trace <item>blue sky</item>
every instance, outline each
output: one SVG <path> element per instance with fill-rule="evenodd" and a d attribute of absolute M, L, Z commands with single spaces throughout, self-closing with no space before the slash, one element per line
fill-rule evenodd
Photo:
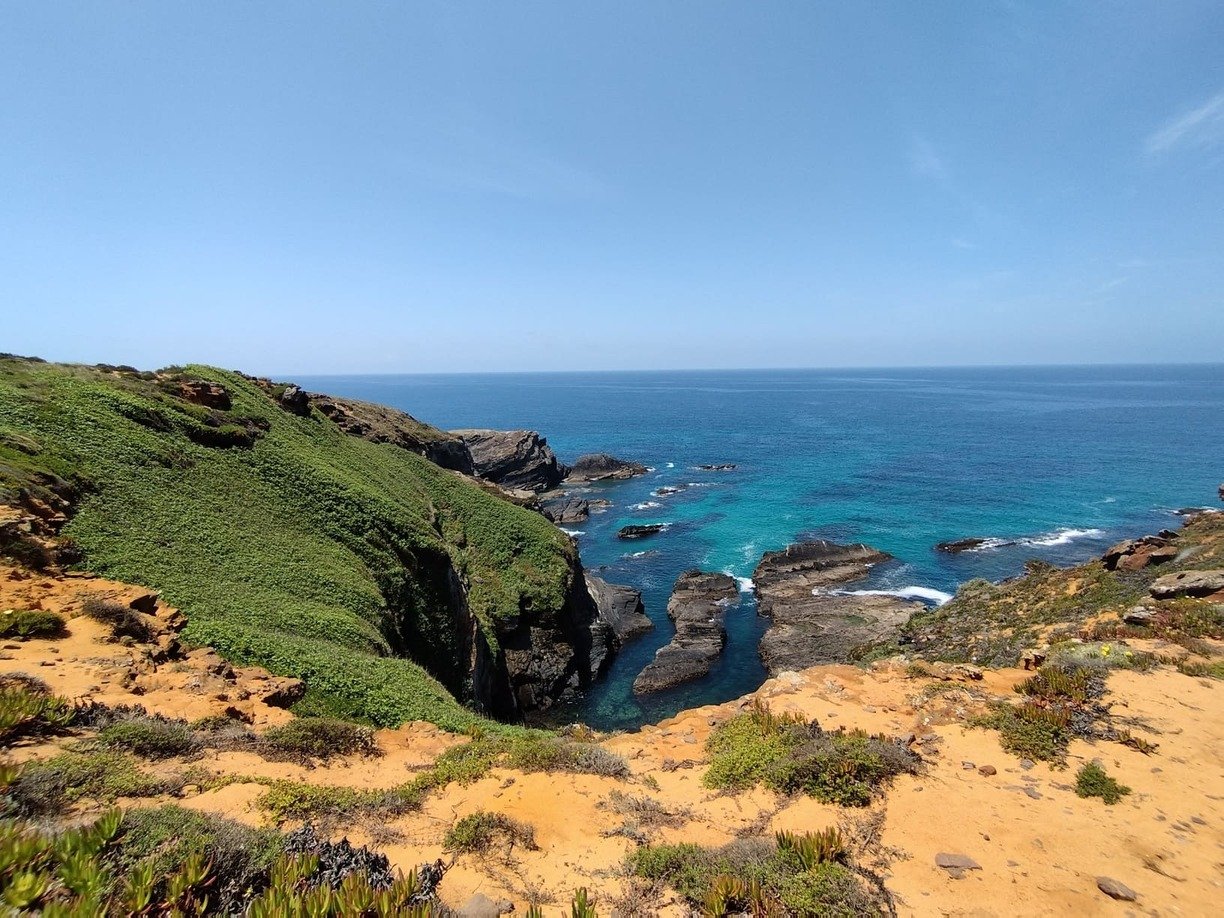
<path fill-rule="evenodd" d="M 198 360 L 267 373 L 1194 361 L 1220 361 L 1224 343 L 1224 7 L 1217 2 L 1019 3 L 606 2 L 31 3 L 2 0 L 0 45 L 0 350 L 144 366 Z"/>

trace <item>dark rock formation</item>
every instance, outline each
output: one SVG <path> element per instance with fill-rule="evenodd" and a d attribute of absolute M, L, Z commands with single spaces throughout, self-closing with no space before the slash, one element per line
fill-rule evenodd
<path fill-rule="evenodd" d="M 297 416 L 306 417 L 310 415 L 310 397 L 306 392 L 296 385 L 290 385 L 281 393 L 277 399 L 278 404 L 285 410 Z"/>
<path fill-rule="evenodd" d="M 974 537 L 955 540 L 939 542 L 935 547 L 937 551 L 948 553 L 959 553 L 972 550 L 979 548 L 987 542 L 986 538 Z"/>
<path fill-rule="evenodd" d="M 473 475 L 473 462 L 467 447 L 461 438 L 423 423 L 403 412 L 383 405 L 319 394 L 309 394 L 309 402 L 347 434 L 378 443 L 389 443 L 423 456 L 439 466 Z M 283 403 L 290 390 L 280 397 Z"/>
<path fill-rule="evenodd" d="M 676 627 L 676 632 L 671 642 L 658 651 L 655 658 L 635 679 L 632 690 L 639 695 L 654 692 L 706 676 L 725 646 L 726 638 L 724 623 L 727 606 L 738 601 L 739 593 L 736 581 L 729 575 L 692 570 L 681 575 L 674 586 L 667 610 Z"/>
<path fill-rule="evenodd" d="M 574 574 L 564 607 L 558 614 L 545 616 L 527 609 L 514 621 L 497 621 L 497 632 L 513 701 L 520 713 L 546 709 L 559 701 L 570 700 L 602 674 L 615 652 L 617 642 L 611 625 L 600 617 L 596 603 L 589 592 L 579 564 L 575 561 Z"/>
<path fill-rule="evenodd" d="M 1180 551 L 1176 545 L 1171 544 L 1171 539 L 1161 536 L 1147 536 L 1142 538 L 1125 540 L 1109 548 L 1101 558 L 1106 570 L 1117 570 L 1134 571 L 1153 565 L 1165 563 L 1174 559 Z"/>
<path fill-rule="evenodd" d="M 1184 571 L 1164 575 L 1158 578 L 1150 585 L 1149 592 L 1155 599 L 1171 599 L 1181 597 L 1202 597 L 1224 592 L 1224 570 L 1201 570 L 1197 571 Z"/>
<path fill-rule="evenodd" d="M 698 469 L 706 471 L 728 471 L 735 470 L 738 466 L 734 463 L 723 463 L 721 464 L 704 464 L 697 466 Z"/>
<path fill-rule="evenodd" d="M 628 587 L 611 584 L 586 571 L 585 580 L 589 594 L 594 602 L 599 616 L 611 629 L 619 645 L 652 630 L 655 624 L 645 615 L 641 594 L 636 590 Z"/>
<path fill-rule="evenodd" d="M 535 432 L 526 430 L 506 431 L 467 429 L 451 432 L 466 444 L 470 452 L 475 475 L 503 487 L 539 492 L 555 488 L 564 478 L 565 470 L 545 440 Z"/>
<path fill-rule="evenodd" d="M 623 460 L 602 453 L 580 456 L 568 470 L 566 480 L 573 482 L 585 482 L 609 480 L 624 480 L 647 473 L 647 468 L 641 464 Z"/>
<path fill-rule="evenodd" d="M 682 486 L 662 486 L 652 491 L 652 496 L 663 497 L 682 492 L 686 489 Z"/>
<path fill-rule="evenodd" d="M 628 525 L 618 530 L 617 537 L 621 539 L 638 539 L 658 534 L 667 528 L 667 524 L 642 524 L 640 525 Z"/>
<path fill-rule="evenodd" d="M 568 495 L 563 495 L 541 501 L 539 505 L 540 511 L 547 519 L 556 524 L 574 523 L 583 522 L 589 518 L 590 506 L 588 500 Z"/>
<path fill-rule="evenodd" d="M 861 544 L 847 546 L 825 541 L 793 544 L 783 551 L 767 553 L 754 572 L 753 580 L 758 600 L 758 612 L 773 621 L 759 644 L 760 656 L 770 674 L 831 662 L 846 662 L 877 643 L 895 640 L 912 614 L 925 608 L 922 604 L 882 595 L 842 595 L 812 591 L 864 577 L 872 565 L 891 558 L 887 554 Z"/>

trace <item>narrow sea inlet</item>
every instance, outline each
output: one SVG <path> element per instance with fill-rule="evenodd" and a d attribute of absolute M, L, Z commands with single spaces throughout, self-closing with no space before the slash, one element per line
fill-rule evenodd
<path fill-rule="evenodd" d="M 576 708 L 556 714 L 601 728 L 631 727 L 697 705 L 728 700 L 756 688 L 765 677 L 756 648 L 763 629 L 748 580 L 763 553 L 811 537 L 869 544 L 896 557 L 847 589 L 882 590 L 937 603 L 968 579 L 1015 577 L 1030 557 L 1064 565 L 1093 558 L 1118 539 L 1178 525 L 1177 509 L 1214 504 L 1224 443 L 1224 366 L 1190 365 L 902 370 L 658 372 L 316 377 L 297 380 L 311 389 L 388 404 L 442 428 L 523 428 L 539 431 L 563 460 L 598 451 L 641 462 L 652 471 L 629 481 L 586 485 L 586 495 L 607 498 L 611 506 L 568 528 L 578 540 L 584 564 L 606 580 L 639 588 L 656 629 L 625 646 L 608 675 Z M 631 682 L 672 634 L 665 607 L 678 574 L 693 568 L 729 573 L 741 583 L 740 602 L 727 614 L 728 646 L 706 679 L 654 695 L 634 697 Z M 660 533 L 632 541 L 615 538 L 621 526 L 667 523 Z M 940 541 L 985 539 L 972 550 L 950 553 L 934 550 Z"/>

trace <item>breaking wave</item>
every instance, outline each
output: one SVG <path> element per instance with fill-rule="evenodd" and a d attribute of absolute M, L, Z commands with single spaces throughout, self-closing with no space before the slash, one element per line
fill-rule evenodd
<path fill-rule="evenodd" d="M 872 595 L 891 596 L 903 599 L 914 599 L 933 603 L 938 606 L 942 606 L 953 598 L 952 594 L 931 588 L 918 586 L 909 586 L 894 590 L 831 590 L 816 588 L 812 591 L 814 595 Z"/>

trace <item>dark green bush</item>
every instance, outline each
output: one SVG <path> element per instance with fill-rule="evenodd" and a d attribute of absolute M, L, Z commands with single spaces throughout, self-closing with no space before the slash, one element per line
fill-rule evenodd
<path fill-rule="evenodd" d="M 89 753 L 63 752 L 50 759 L 28 764 L 10 787 L 9 796 L 17 812 L 28 815 L 53 815 L 62 813 L 78 800 L 85 798 L 109 802 L 119 797 L 142 797 L 174 792 L 183 786 L 181 778 L 160 778 L 144 773 L 129 756 L 120 752 L 106 750 Z"/>
<path fill-rule="evenodd" d="M 916 755 L 886 737 L 871 736 L 861 731 L 823 731 L 816 722 L 776 716 L 762 705 L 719 725 L 706 743 L 712 761 L 702 781 L 709 787 L 736 791 L 761 783 L 780 793 L 805 792 L 823 801 L 848 806 L 865 806 L 879 786 L 896 774 L 916 772 L 919 762 Z"/>
<path fill-rule="evenodd" d="M 0 613 L 0 638 L 54 638 L 63 636 L 65 632 L 64 619 L 56 613 L 40 610 L 19 610 Z"/>
<path fill-rule="evenodd" d="M 108 627 L 113 637 L 118 638 L 127 637 L 140 642 L 149 642 L 155 637 L 155 632 L 144 616 L 123 603 L 99 597 L 91 597 L 82 604 L 82 610 L 86 616 Z"/>
<path fill-rule="evenodd" d="M 1102 766 L 1097 761 L 1084 764 L 1077 774 L 1076 792 L 1081 798 L 1099 797 L 1107 804 L 1111 805 L 1120 801 L 1122 797 L 1131 793 L 1131 788 L 1121 784 L 1107 774 Z"/>
<path fill-rule="evenodd" d="M 454 853 L 484 853 L 499 840 L 510 850 L 516 845 L 531 850 L 536 850 L 534 827 L 500 813 L 478 811 L 462 818 L 451 826 L 444 838 L 444 850 Z"/>

